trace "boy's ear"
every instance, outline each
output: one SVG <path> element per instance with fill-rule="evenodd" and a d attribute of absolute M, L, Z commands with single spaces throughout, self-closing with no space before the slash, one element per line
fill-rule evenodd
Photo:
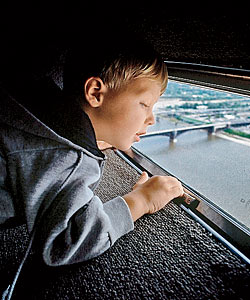
<path fill-rule="evenodd" d="M 105 92 L 107 91 L 107 89 L 102 80 L 98 77 L 92 77 L 86 80 L 84 88 L 85 96 L 85 97 L 90 106 L 94 108 L 96 107 L 100 107 L 102 105 Z"/>

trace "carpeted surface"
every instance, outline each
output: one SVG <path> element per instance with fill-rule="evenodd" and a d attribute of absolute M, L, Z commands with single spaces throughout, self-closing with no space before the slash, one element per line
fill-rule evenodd
<path fill-rule="evenodd" d="M 18 282 L 14 299 L 247 299 L 249 295 L 250 284 L 250 276 L 249 267 L 214 238 L 202 227 L 189 217 L 175 203 L 171 203 L 158 213 L 144 216 L 136 222 L 134 231 L 119 239 L 113 247 L 99 257 L 87 262 L 65 267 L 52 268 L 37 262 L 34 255 L 30 255 Z M 112 151 L 108 149 L 106 153 L 109 157 L 105 170 L 103 180 L 96 192 L 104 202 L 118 194 L 123 195 L 129 191 L 138 178 L 138 174 Z M 1 230 L 0 234 L 1 266 L 1 286 L 17 266 L 24 252 L 27 241 L 27 234 L 23 225 L 16 228 Z"/>

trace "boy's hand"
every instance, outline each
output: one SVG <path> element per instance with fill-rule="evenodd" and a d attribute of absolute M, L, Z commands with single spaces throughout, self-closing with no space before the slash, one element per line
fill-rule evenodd
<path fill-rule="evenodd" d="M 141 217 L 143 215 L 148 213 L 151 214 L 161 209 L 171 200 L 177 197 L 182 196 L 184 192 L 181 184 L 176 178 L 169 176 L 154 176 L 148 180 L 148 176 L 146 172 L 143 172 L 140 178 L 133 188 L 133 190 L 129 193 L 123 197 L 127 203 L 129 207 L 134 221 Z"/>

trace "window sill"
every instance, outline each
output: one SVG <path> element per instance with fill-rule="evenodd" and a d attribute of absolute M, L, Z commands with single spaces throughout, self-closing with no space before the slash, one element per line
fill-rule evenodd
<path fill-rule="evenodd" d="M 189 204 L 182 199 L 174 199 L 173 201 L 177 204 L 187 213 L 209 231 L 232 251 L 239 256 L 246 262 L 250 264 L 250 233 L 247 228 L 233 220 L 231 216 L 228 215 L 204 196 L 197 191 L 182 182 L 186 193 L 190 195 L 191 200 Z M 117 154 L 140 173 L 146 170 L 149 176 L 158 175 L 167 175 L 174 176 L 158 165 L 139 151 L 132 147 L 129 151 L 123 152 L 115 150 Z"/>

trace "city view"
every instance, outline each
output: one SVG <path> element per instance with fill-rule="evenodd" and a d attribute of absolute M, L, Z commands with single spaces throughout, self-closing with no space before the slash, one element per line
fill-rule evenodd
<path fill-rule="evenodd" d="M 162 167 L 185 183 L 198 191 L 233 219 L 249 230 L 250 226 L 250 142 L 250 97 L 240 95 L 223 91 L 209 89 L 192 85 L 170 81 L 166 91 L 161 97 L 154 108 L 155 124 L 149 128 L 148 132 L 139 143 L 135 143 L 134 147 Z M 171 139 L 171 131 L 179 132 L 175 139 Z M 216 125 L 216 130 L 212 132 L 207 129 Z"/>
<path fill-rule="evenodd" d="M 209 89 L 202 88 L 194 85 L 178 83 L 170 80 L 166 91 L 159 100 L 154 109 L 157 120 L 165 118 L 176 126 L 179 124 L 186 125 L 191 124 L 196 125 L 225 122 L 249 123 L 243 126 L 232 128 L 227 128 L 224 132 L 249 139 L 250 142 L 250 97 L 240 96 L 236 94 Z M 151 128 L 150 131 L 156 130 L 155 128 Z"/>

